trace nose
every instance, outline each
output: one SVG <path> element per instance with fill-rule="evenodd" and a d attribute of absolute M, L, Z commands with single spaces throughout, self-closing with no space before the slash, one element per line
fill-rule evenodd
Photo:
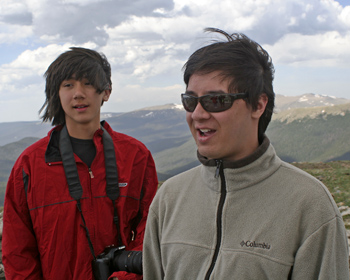
<path fill-rule="evenodd" d="M 193 120 L 196 120 L 209 119 L 211 115 L 210 114 L 210 113 L 205 110 L 200 103 L 199 101 L 195 109 L 191 114 L 193 115 L 191 116 Z"/>
<path fill-rule="evenodd" d="M 82 83 L 83 82 L 77 81 L 76 80 L 74 94 L 73 98 L 76 99 L 81 99 L 85 98 L 85 94 L 84 87 Z"/>

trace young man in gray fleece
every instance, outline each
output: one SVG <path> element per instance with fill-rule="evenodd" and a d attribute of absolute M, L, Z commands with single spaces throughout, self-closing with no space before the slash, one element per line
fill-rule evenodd
<path fill-rule="evenodd" d="M 147 222 L 144 244 L 144 280 L 171 279 L 306 279 L 349 279 L 349 257 L 346 233 L 342 218 L 331 195 L 323 184 L 308 174 L 282 161 L 277 155 L 265 133 L 273 112 L 275 96 L 272 85 L 274 70 L 270 56 L 261 46 L 242 34 L 228 34 L 220 30 L 210 28 L 205 31 L 216 32 L 225 36 L 227 41 L 217 41 L 196 51 L 191 55 L 184 68 L 184 80 L 186 84 L 186 91 L 182 96 L 187 121 L 198 148 L 198 157 L 201 165 L 170 179 L 163 184 L 152 203 Z"/>

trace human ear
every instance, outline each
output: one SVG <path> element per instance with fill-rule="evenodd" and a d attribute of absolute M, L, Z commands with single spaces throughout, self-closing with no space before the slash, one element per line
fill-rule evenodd
<path fill-rule="evenodd" d="M 109 89 L 107 90 L 105 90 L 104 93 L 103 101 L 108 101 L 109 98 L 111 94 L 111 90 Z"/>
<path fill-rule="evenodd" d="M 255 118 L 259 119 L 264 112 L 268 102 L 268 98 L 266 94 L 264 93 L 262 93 L 259 97 L 257 105 L 257 109 L 256 110 L 252 112 L 252 117 Z"/>

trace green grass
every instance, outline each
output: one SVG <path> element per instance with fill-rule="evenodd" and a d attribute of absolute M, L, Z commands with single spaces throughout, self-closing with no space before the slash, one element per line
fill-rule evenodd
<path fill-rule="evenodd" d="M 315 177 L 324 183 L 332 194 L 338 206 L 350 206 L 350 161 L 333 161 L 335 162 L 321 163 L 292 163 L 297 167 L 307 172 Z"/>
<path fill-rule="evenodd" d="M 297 167 L 307 172 L 315 177 L 324 183 L 329 190 L 333 196 L 335 201 L 339 207 L 344 206 L 350 207 L 350 161 L 333 161 L 335 162 L 319 163 L 292 163 Z M 342 217 L 348 230 L 350 228 L 350 214 Z"/>

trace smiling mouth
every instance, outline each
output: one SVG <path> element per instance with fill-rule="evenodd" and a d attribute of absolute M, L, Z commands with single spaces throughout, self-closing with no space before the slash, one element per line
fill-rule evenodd
<path fill-rule="evenodd" d="M 198 129 L 199 132 L 201 136 L 207 136 L 215 132 L 214 130 L 208 129 Z"/>
<path fill-rule="evenodd" d="M 72 108 L 80 109 L 88 107 L 87 105 L 83 105 L 79 106 L 75 106 Z"/>

